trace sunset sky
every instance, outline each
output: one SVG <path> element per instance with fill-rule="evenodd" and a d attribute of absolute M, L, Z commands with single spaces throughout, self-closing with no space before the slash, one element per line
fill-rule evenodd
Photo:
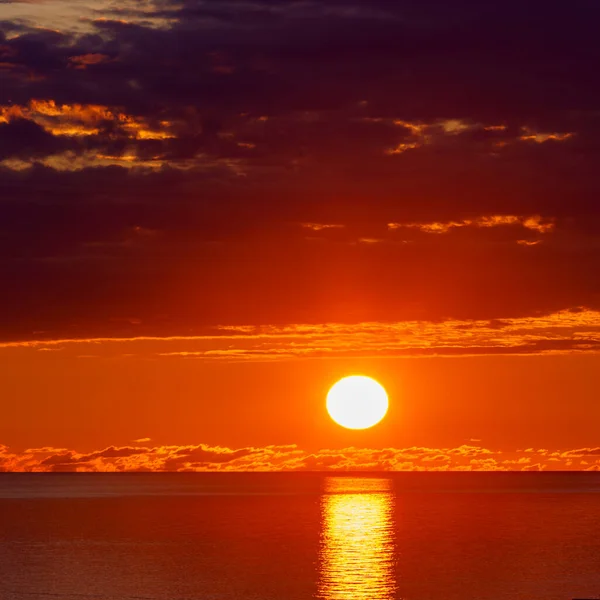
<path fill-rule="evenodd" d="M 463 0 L 312 0 L 0 0 L 0 470 L 32 470 L 523 469 L 600 469 L 600 81 L 599 10 L 594 0 L 567 3 Z M 327 391 L 341 376 L 367 374 L 385 385 L 391 401 L 388 416 L 373 429 L 350 432 L 331 422 L 324 408 Z"/>

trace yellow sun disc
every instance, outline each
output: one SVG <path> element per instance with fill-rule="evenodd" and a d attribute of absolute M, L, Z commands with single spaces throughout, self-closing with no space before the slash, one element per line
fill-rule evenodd
<path fill-rule="evenodd" d="M 326 404 L 328 413 L 334 421 L 345 428 L 354 429 L 365 429 L 373 426 L 383 419 L 388 409 L 388 397 L 384 388 L 374 379 L 364 376 L 350 376 L 342 379 L 332 386 L 327 396 Z"/>

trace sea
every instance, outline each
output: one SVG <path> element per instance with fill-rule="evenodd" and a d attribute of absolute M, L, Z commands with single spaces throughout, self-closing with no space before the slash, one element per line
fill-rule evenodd
<path fill-rule="evenodd" d="M 600 593 L 600 473 L 388 473 L 256 473 L 0 474 L 0 600 L 9 600 L 425 600 L 568 600 L 574 598 L 598 598 Z"/>

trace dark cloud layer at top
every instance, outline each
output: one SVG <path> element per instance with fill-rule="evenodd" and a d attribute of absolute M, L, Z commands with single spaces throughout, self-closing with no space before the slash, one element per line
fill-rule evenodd
<path fill-rule="evenodd" d="M 566 8 L 541 3 L 411 2 L 230 2 L 217 0 L 96 5 L 75 23 L 66 19 L 59 32 L 40 23 L 0 17 L 0 255 L 2 339 L 23 339 L 57 336 L 190 333 L 213 324 L 519 317 L 579 306 L 600 307 L 600 222 L 597 175 L 600 87 L 595 74 L 600 64 L 596 3 L 580 0 Z M 549 227 L 527 227 L 527 218 Z"/>

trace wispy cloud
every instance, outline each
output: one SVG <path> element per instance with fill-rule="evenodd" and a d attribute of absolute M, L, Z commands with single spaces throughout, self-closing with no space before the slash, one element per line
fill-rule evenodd
<path fill-rule="evenodd" d="M 302 223 L 301 226 L 306 229 L 309 229 L 316 232 L 329 229 L 343 229 L 345 225 L 339 224 L 335 224 L 313 223 Z"/>
<path fill-rule="evenodd" d="M 488 228 L 508 226 L 518 226 L 539 233 L 549 233 L 554 229 L 555 225 L 552 219 L 545 219 L 538 215 L 525 216 L 509 215 L 485 215 L 475 218 L 456 221 L 424 222 L 388 223 L 388 230 L 411 229 L 416 229 L 424 233 L 441 234 L 447 233 L 453 229 L 469 227 L 480 228 Z"/>
<path fill-rule="evenodd" d="M 39 125 L 54 135 L 76 136 L 85 136 L 98 134 L 102 127 L 106 127 L 109 122 L 119 127 L 129 137 L 136 139 L 166 139 L 176 137 L 173 133 L 169 131 L 170 123 L 166 121 L 161 121 L 154 126 L 144 122 L 144 119 L 135 117 L 105 106 L 93 104 L 59 104 L 52 100 L 32 100 L 24 105 L 13 104 L 6 106 L 0 106 L 0 123 L 7 123 L 17 119 L 27 119 Z M 102 62 L 108 58 L 105 54 L 88 54 L 69 58 L 72 63 L 81 67 Z"/>
<path fill-rule="evenodd" d="M 538 143 L 543 143 L 549 141 L 557 141 L 559 142 L 571 139 L 574 135 L 574 132 L 547 132 L 537 131 L 529 127 L 522 127 L 522 135 L 518 138 L 522 141 L 528 141 Z"/>
<path fill-rule="evenodd" d="M 481 144 L 485 140 L 489 151 L 496 152 L 503 148 L 508 148 L 522 142 L 534 142 L 540 144 L 550 141 L 561 142 L 569 140 L 575 136 L 575 132 L 542 131 L 530 126 L 524 125 L 511 131 L 505 124 L 483 123 L 465 119 L 439 119 L 431 121 L 413 121 L 397 119 L 370 117 L 362 121 L 373 123 L 385 124 L 399 128 L 409 135 L 396 145 L 386 149 L 385 154 L 390 155 L 402 154 L 408 150 L 429 146 L 445 146 L 464 143 L 464 136 L 476 137 Z"/>
<path fill-rule="evenodd" d="M 5 352 L 44 351 L 51 349 L 73 356 L 147 356 L 169 358 L 190 358 L 206 360 L 250 361 L 288 360 L 306 358 L 323 358 L 380 356 L 391 357 L 414 356 L 456 356 L 473 355 L 570 353 L 597 352 L 600 348 L 600 312 L 581 308 L 546 315 L 497 320 L 404 321 L 392 323 L 374 322 L 351 324 L 302 324 L 249 326 L 221 326 L 207 330 L 204 335 L 188 336 L 37 340 L 1 343 L 0 350 Z"/>

